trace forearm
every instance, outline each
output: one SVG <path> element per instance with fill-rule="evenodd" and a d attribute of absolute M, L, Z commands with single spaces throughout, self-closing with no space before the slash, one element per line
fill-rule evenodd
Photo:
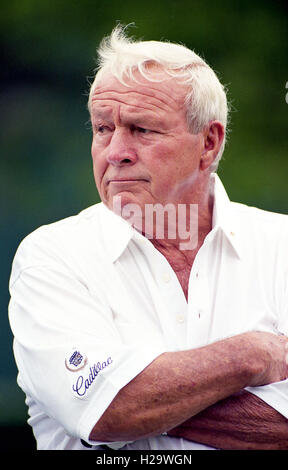
<path fill-rule="evenodd" d="M 172 428 L 217 402 L 240 390 L 249 384 L 251 377 L 255 372 L 249 365 L 249 357 L 253 351 L 253 345 L 250 350 L 244 334 L 237 337 L 231 338 L 194 350 L 162 354 L 140 374 L 120 391 L 102 417 L 94 427 L 90 435 L 91 440 L 117 441 L 134 440 L 158 434 Z"/>
<path fill-rule="evenodd" d="M 288 420 L 256 396 L 246 391 L 241 391 L 211 406 L 188 420 L 168 433 L 170 436 L 181 437 L 217 448 L 229 450 L 288 450 Z"/>

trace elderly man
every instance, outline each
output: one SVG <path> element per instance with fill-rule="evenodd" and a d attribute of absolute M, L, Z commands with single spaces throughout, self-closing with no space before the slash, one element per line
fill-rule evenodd
<path fill-rule="evenodd" d="M 30 418 L 39 449 L 101 449 L 107 447 L 126 449 L 288 449 L 288 394 L 287 337 L 288 328 L 287 295 L 288 253 L 286 239 L 288 232 L 287 217 L 230 202 L 215 171 L 224 148 L 227 120 L 227 104 L 224 90 L 214 73 L 202 59 L 184 46 L 157 42 L 132 42 L 118 26 L 99 48 L 100 66 L 90 90 L 89 108 L 93 130 L 92 155 L 96 185 L 102 201 L 75 216 L 38 229 L 21 243 L 14 260 L 11 278 L 10 322 L 15 337 L 14 350 L 19 372 L 18 382 L 26 394 Z"/>

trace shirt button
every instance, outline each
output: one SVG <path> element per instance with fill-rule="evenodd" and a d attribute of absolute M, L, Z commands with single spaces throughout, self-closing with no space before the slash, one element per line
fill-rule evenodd
<path fill-rule="evenodd" d="M 162 278 L 165 283 L 169 283 L 171 279 L 171 277 L 169 273 L 167 272 L 165 273 L 163 273 Z"/>
<path fill-rule="evenodd" d="M 180 314 L 178 315 L 177 316 L 177 322 L 180 323 L 180 324 L 185 322 L 185 318 L 184 315 Z"/>

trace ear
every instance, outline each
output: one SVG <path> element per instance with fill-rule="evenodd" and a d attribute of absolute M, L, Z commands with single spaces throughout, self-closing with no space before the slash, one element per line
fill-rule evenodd
<path fill-rule="evenodd" d="M 203 149 L 200 162 L 200 168 L 205 171 L 214 161 L 218 154 L 222 144 L 225 134 L 225 130 L 223 124 L 219 121 L 211 121 L 203 133 L 204 138 Z"/>

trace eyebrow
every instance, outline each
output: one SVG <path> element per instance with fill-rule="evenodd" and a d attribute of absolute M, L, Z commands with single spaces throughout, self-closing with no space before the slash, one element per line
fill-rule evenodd
<path fill-rule="evenodd" d="M 158 115 L 152 115 L 151 109 L 143 108 L 138 108 L 143 109 L 147 112 L 143 115 L 137 108 L 134 113 L 131 109 L 126 112 L 123 118 L 120 112 L 120 122 L 125 125 L 134 125 L 139 127 L 148 126 L 154 128 L 162 129 L 166 129 L 167 127 L 164 120 Z M 91 116 L 92 120 L 102 120 L 114 124 L 114 118 L 112 113 L 112 109 L 108 106 L 102 106 L 92 109 Z"/>
<path fill-rule="evenodd" d="M 106 106 L 97 107 L 97 109 L 94 105 L 91 110 L 91 114 L 93 117 L 107 119 L 111 112 L 108 111 L 110 110 L 105 110 Z"/>

